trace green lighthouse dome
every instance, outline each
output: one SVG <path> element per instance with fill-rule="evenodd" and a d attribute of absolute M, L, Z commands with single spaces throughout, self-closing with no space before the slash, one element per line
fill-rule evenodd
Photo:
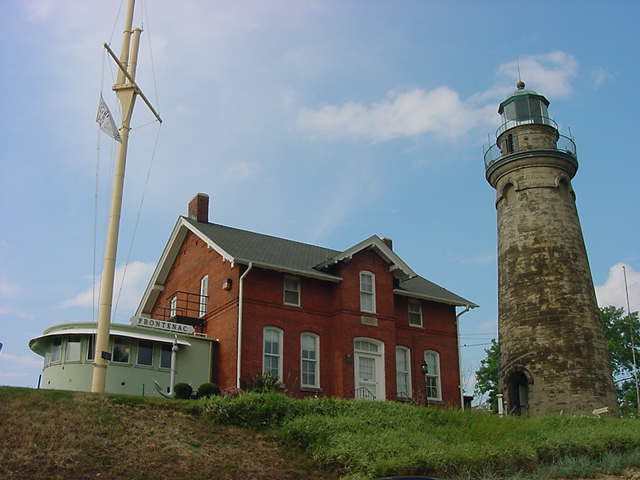
<path fill-rule="evenodd" d="M 548 111 L 549 102 L 544 96 L 539 94 L 533 90 L 525 89 L 525 83 L 521 81 L 517 85 L 517 90 L 515 91 L 499 105 L 498 112 L 501 116 L 502 120 L 502 124 L 497 133 L 498 136 L 505 131 L 516 126 L 524 124 L 542 124 L 551 126 L 557 129 L 555 122 L 549 118 Z"/>

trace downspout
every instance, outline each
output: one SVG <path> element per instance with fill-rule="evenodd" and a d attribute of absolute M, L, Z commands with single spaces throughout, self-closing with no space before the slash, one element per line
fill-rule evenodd
<path fill-rule="evenodd" d="M 243 281 L 246 275 L 251 271 L 252 267 L 252 262 L 249 262 L 248 267 L 243 274 L 239 277 L 239 289 L 238 310 L 237 333 L 237 362 L 236 371 L 237 369 L 236 387 L 240 388 L 241 357 L 241 341 L 242 335 L 243 313 Z"/>
<path fill-rule="evenodd" d="M 461 405 L 461 409 L 464 411 L 464 391 L 462 383 L 463 374 L 462 369 L 462 361 L 460 339 L 460 334 L 459 319 L 463 314 L 467 312 L 472 308 L 471 305 L 466 305 L 464 310 L 456 315 L 457 344 L 457 348 L 459 367 L 459 389 Z"/>

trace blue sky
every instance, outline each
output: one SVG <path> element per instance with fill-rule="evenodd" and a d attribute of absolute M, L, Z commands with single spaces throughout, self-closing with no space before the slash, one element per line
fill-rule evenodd
<path fill-rule="evenodd" d="M 463 357 L 469 389 L 486 344 L 495 335 L 497 310 L 495 193 L 485 180 L 482 153 L 497 125 L 497 106 L 514 88 L 518 62 L 526 86 L 548 96 L 551 116 L 576 138 L 580 168 L 573 182 L 599 303 L 624 305 L 621 264 L 627 265 L 632 308 L 640 308 L 640 246 L 635 188 L 640 172 L 635 146 L 638 78 L 636 20 L 640 14 L 638 2 L 537 2 L 533 5 L 510 2 L 352 1 L 138 1 L 136 22 L 144 21 L 138 81 L 165 121 L 160 131 L 142 102 L 136 105 L 128 163 L 118 262 L 119 279 L 128 263 L 114 320 L 127 323 L 175 222 L 195 192 L 211 195 L 211 217 L 214 222 L 343 250 L 374 233 L 393 238 L 394 248 L 418 273 L 481 305 L 461 319 Z M 3 101 L 0 126 L 4 134 L 0 186 L 0 340 L 0 384 L 35 386 L 42 361 L 26 347 L 28 340 L 53 323 L 91 320 L 94 246 L 94 197 L 98 194 L 96 269 L 100 273 L 115 147 L 107 136 L 98 135 L 94 121 L 100 91 L 116 116 L 118 104 L 111 90 L 114 69 L 100 47 L 106 40 L 119 52 L 122 18 L 115 17 L 121 1 L 6 0 L 0 15 Z M 140 224 L 132 242 L 138 211 Z"/>

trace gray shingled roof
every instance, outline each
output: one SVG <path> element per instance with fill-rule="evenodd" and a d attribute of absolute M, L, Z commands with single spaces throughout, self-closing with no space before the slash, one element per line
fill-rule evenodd
<path fill-rule="evenodd" d="M 201 223 L 187 217 L 182 217 L 219 247 L 241 263 L 250 261 L 259 264 L 264 264 L 304 273 L 329 275 L 314 267 L 343 252 L 335 250 L 295 241 L 212 223 Z M 423 297 L 449 304 L 477 306 L 471 302 L 419 276 L 400 283 L 398 290 L 419 295 Z"/>

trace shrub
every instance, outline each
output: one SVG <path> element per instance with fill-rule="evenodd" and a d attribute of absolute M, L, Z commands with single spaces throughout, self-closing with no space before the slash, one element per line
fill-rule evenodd
<path fill-rule="evenodd" d="M 285 391 L 284 386 L 277 377 L 269 373 L 261 375 L 257 375 L 243 382 L 245 385 L 245 389 L 247 392 L 264 393 L 281 393 Z"/>
<path fill-rule="evenodd" d="M 245 392 L 242 389 L 234 387 L 227 387 L 221 391 L 221 395 L 224 397 L 230 397 L 234 398 L 239 396 Z"/>
<path fill-rule="evenodd" d="M 193 389 L 189 384 L 185 383 L 177 383 L 174 387 L 175 398 L 182 399 L 189 399 L 193 393 Z"/>
<path fill-rule="evenodd" d="M 197 394 L 198 398 L 201 398 L 210 396 L 219 395 L 220 394 L 220 390 L 216 384 L 208 382 L 202 384 L 198 387 Z"/>
<path fill-rule="evenodd" d="M 294 417 L 300 410 L 300 402 L 281 394 L 275 393 L 267 393 L 263 394 L 252 392 L 234 398 L 228 396 L 210 397 L 205 400 L 204 412 L 218 423 L 236 425 L 245 427 L 260 428 L 276 427 L 282 424 L 285 419 Z"/>

